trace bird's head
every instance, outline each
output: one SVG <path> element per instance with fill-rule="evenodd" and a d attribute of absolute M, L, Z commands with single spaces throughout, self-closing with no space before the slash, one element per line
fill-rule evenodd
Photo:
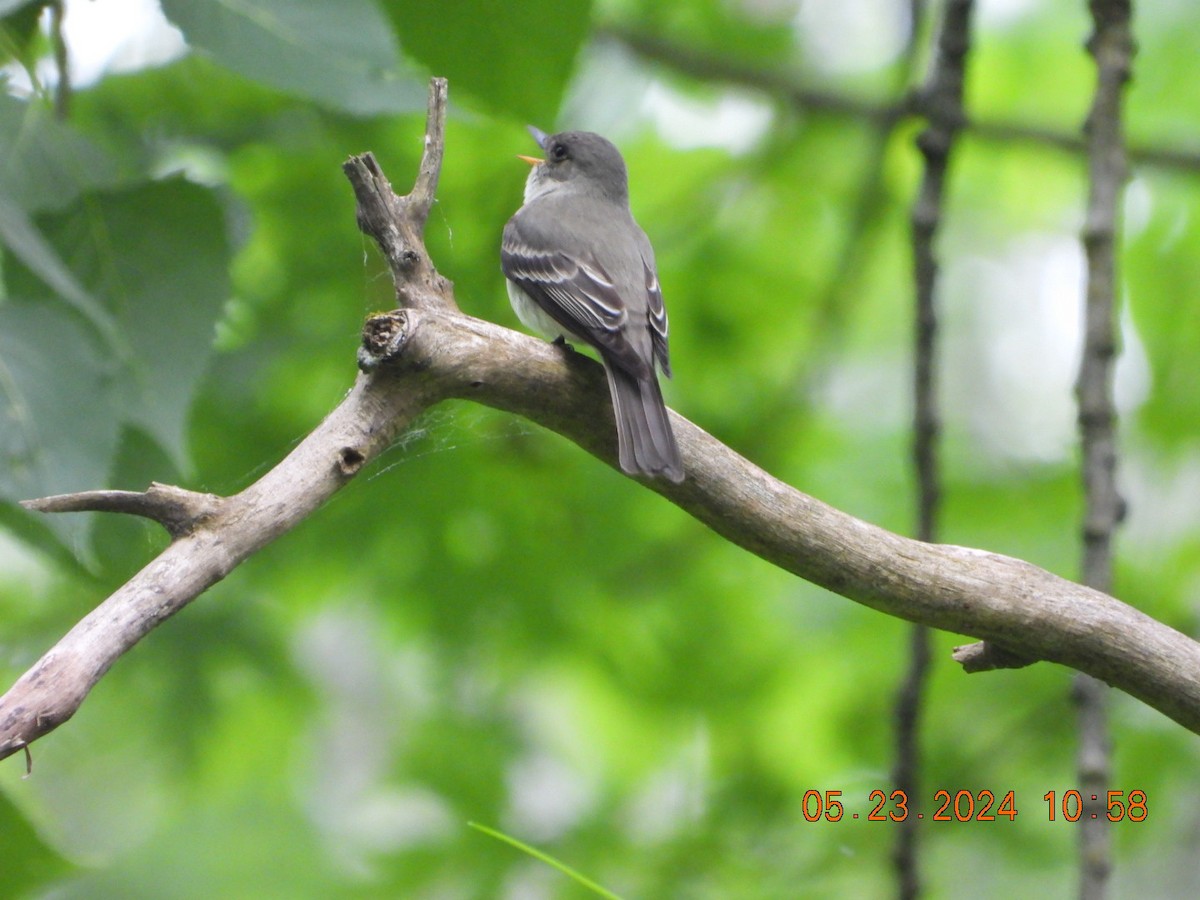
<path fill-rule="evenodd" d="M 529 130 L 545 155 L 541 158 L 525 156 L 519 157 L 533 166 L 526 187 L 526 202 L 562 184 L 573 191 L 587 193 L 617 202 L 628 202 L 628 180 L 626 167 L 620 152 L 610 141 L 593 132 L 570 131 L 549 135 L 530 125 Z"/>

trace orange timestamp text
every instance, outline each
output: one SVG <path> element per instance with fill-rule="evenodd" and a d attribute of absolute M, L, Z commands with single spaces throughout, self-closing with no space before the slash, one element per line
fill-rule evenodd
<path fill-rule="evenodd" d="M 868 795 L 869 810 L 847 813 L 842 790 L 819 791 L 814 789 L 805 792 L 802 799 L 802 815 L 807 822 L 838 822 L 845 819 L 899 823 L 913 817 L 938 822 L 972 822 L 1015 821 L 1018 814 L 1016 791 L 1010 790 L 999 795 L 990 790 L 938 790 L 933 793 L 931 810 L 915 810 L 904 790 L 871 790 Z M 1079 790 L 1070 789 L 1062 792 L 1049 791 L 1043 796 L 1049 821 L 1063 820 L 1076 823 L 1082 819 L 1141 822 L 1148 818 L 1148 802 L 1145 790 L 1108 791 L 1102 801 L 1097 794 L 1089 794 L 1090 804 Z"/>

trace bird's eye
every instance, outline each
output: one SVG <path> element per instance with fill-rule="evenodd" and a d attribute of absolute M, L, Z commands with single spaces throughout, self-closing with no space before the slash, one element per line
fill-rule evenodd
<path fill-rule="evenodd" d="M 569 150 L 565 144 L 557 142 L 552 145 L 549 151 L 549 155 L 556 161 L 561 161 L 567 158 L 569 154 Z"/>

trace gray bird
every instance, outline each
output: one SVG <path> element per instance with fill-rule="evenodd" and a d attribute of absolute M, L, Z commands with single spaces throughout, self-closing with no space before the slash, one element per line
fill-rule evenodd
<path fill-rule="evenodd" d="M 519 319 L 531 329 L 555 340 L 578 339 L 597 349 L 606 372 L 616 419 L 620 467 L 627 473 L 664 477 L 678 483 L 685 475 L 656 374 L 656 365 L 669 378 L 668 323 L 650 242 L 630 212 L 626 166 L 615 145 L 592 132 L 565 132 L 549 136 L 530 126 L 530 130 L 546 158 L 520 157 L 533 165 L 525 185 L 524 204 L 509 220 L 502 235 L 501 262 L 511 302 Z"/>

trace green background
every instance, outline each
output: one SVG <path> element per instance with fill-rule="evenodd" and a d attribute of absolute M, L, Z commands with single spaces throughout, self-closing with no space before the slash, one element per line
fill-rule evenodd
<path fill-rule="evenodd" d="M 151 479 L 224 494 L 237 491 L 279 460 L 349 389 L 362 317 L 392 304 L 387 270 L 355 226 L 352 194 L 338 167 L 349 154 L 372 149 L 399 191 L 411 183 L 421 151 L 427 75 L 449 76 L 452 111 L 428 246 L 466 312 L 516 327 L 498 269 L 499 232 L 521 200 L 527 124 L 598 129 L 620 144 L 630 168 L 634 212 L 654 243 L 672 326 L 673 407 L 788 483 L 869 521 L 908 533 L 915 518 L 909 447 L 912 291 L 908 215 L 921 170 L 912 118 L 886 132 L 862 110 L 893 104 L 926 70 L 936 4 L 910 41 L 907 2 L 542 2 L 162 2 L 191 50 L 166 63 L 112 70 L 75 88 L 65 121 L 52 113 L 53 69 L 41 68 L 31 96 L 20 68 L 49 54 L 35 4 L 0 2 L 7 90 L 0 105 L 0 664 L 5 687 L 166 542 L 155 527 L 120 517 L 32 517 L 17 499 L 102 486 L 142 489 Z M 35 745 L 32 778 L 18 755 L 0 764 L 0 894 L 16 897 L 319 897 L 548 898 L 589 896 L 566 877 L 467 826 L 477 820 L 545 850 L 622 896 L 704 898 L 889 897 L 895 825 L 865 821 L 872 789 L 890 790 L 892 699 L 905 664 L 907 626 L 801 582 L 729 545 L 666 502 L 554 435 L 494 411 L 458 402 L 439 407 L 324 508 L 154 632 L 114 667 L 71 721 Z M 981 126 L 964 131 L 949 186 L 940 245 L 945 489 L 942 540 L 1016 555 L 1071 578 L 1078 571 L 1080 499 L 1071 386 L 1078 363 L 1084 158 L 1038 137 L 997 137 L 989 122 L 1077 136 L 1093 92 L 1086 4 L 987 3 L 977 17 L 966 104 Z M 1135 155 L 1121 242 L 1121 485 L 1131 511 L 1118 543 L 1116 595 L 1186 633 L 1196 633 L 1200 578 L 1200 78 L 1200 16 L 1189 2 L 1139 7 L 1127 131 L 1134 147 L 1185 151 L 1175 163 Z M 925 823 L 921 859 L 930 895 L 1064 896 L 1074 892 L 1076 831 L 1041 800 L 1075 783 L 1070 671 L 1050 665 L 966 677 L 948 658 L 963 636 L 937 633 L 922 736 L 925 791 L 909 805 L 930 815 L 935 790 L 1016 792 L 1015 821 Z M 1200 890 L 1200 755 L 1195 737 L 1127 696 L 1113 694 L 1114 789 L 1148 794 L 1149 818 L 1114 827 L 1115 896 L 1187 897 Z M 842 822 L 806 822 L 805 791 L 842 791 Z M 783 81 L 845 100 L 838 108 L 804 106 L 772 88 Z"/>

